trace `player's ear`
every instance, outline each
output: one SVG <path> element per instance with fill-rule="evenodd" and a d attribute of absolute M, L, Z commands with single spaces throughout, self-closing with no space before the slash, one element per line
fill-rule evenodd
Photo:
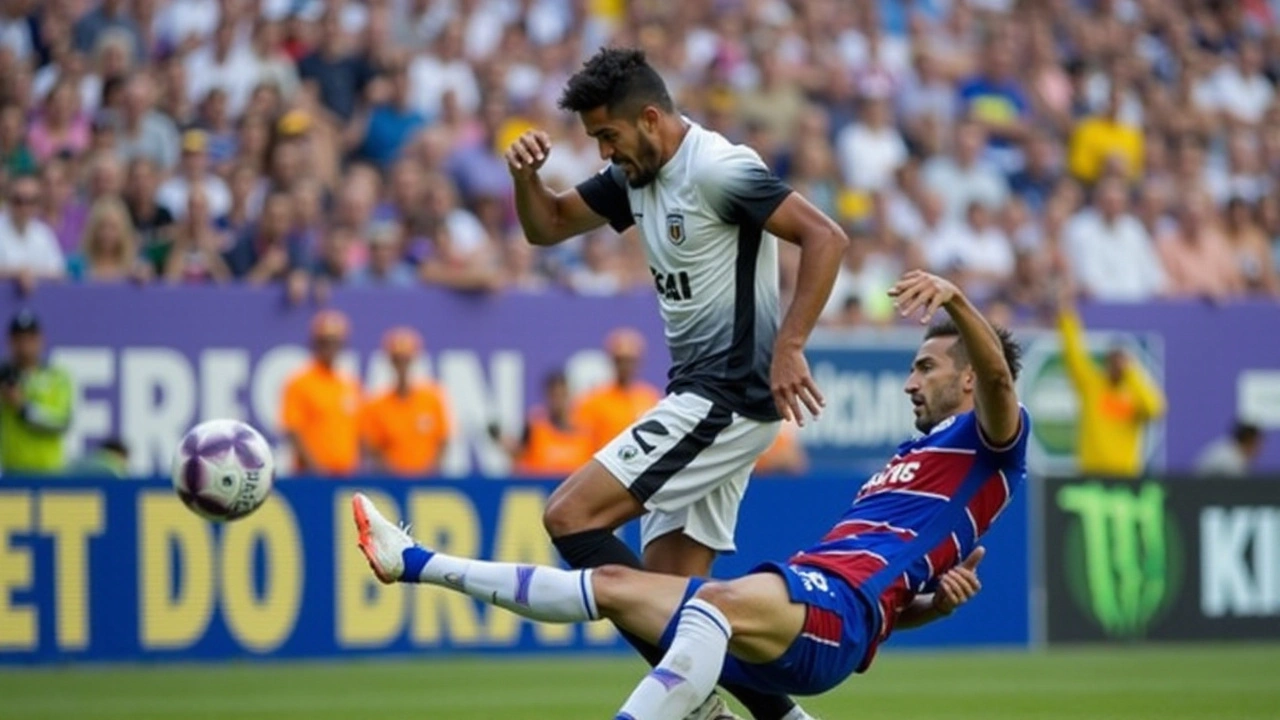
<path fill-rule="evenodd" d="M 655 106 L 650 104 L 643 107 L 637 119 L 637 123 L 646 133 L 655 133 L 661 119 L 661 111 Z"/>

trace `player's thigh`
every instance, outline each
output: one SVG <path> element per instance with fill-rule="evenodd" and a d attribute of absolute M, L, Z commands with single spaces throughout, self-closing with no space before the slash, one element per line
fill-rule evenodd
<path fill-rule="evenodd" d="M 718 552 L 703 541 L 685 533 L 685 523 L 673 524 L 671 530 L 645 543 L 642 560 L 645 569 L 652 572 L 688 577 L 699 577 L 708 576 Z M 655 514 L 650 514 L 642 522 L 642 527 L 647 526 L 647 520 Z"/>
<path fill-rule="evenodd" d="M 617 565 L 608 565 L 592 570 L 592 587 L 597 608 L 602 617 L 613 621 L 623 629 L 654 645 L 658 644 L 663 634 L 683 602 L 690 583 L 689 579 L 637 570 Z"/>
<path fill-rule="evenodd" d="M 729 650 L 734 657 L 749 663 L 767 663 L 781 658 L 803 631 L 807 611 L 805 606 L 792 600 L 787 585 L 781 577 L 775 573 L 763 572 L 750 574 L 731 581 L 705 584 L 695 593 L 695 597 L 705 600 L 718 608 L 729 621 L 732 631 Z"/>
<path fill-rule="evenodd" d="M 577 470 L 556 488 L 548 500 L 544 513 L 544 524 L 553 538 L 599 528 L 614 529 L 644 513 L 644 507 L 608 468 L 593 459 Z"/>

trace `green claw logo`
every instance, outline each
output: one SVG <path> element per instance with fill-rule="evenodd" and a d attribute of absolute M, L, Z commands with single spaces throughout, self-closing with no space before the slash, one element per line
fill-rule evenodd
<path fill-rule="evenodd" d="M 1067 583 L 1077 603 L 1109 636 L 1122 638 L 1141 637 L 1151 625 L 1172 603 L 1181 580 L 1181 544 L 1165 510 L 1165 489 L 1156 483 L 1145 483 L 1135 488 L 1093 482 L 1060 488 L 1055 498 L 1058 507 L 1069 516 L 1065 542 Z"/>

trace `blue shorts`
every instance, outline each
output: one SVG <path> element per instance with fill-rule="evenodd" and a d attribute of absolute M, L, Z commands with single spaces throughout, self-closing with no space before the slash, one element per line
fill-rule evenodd
<path fill-rule="evenodd" d="M 806 618 L 803 630 L 781 658 L 765 664 L 750 663 L 728 656 L 720 679 L 721 683 L 739 684 L 762 692 L 795 695 L 817 695 L 836 687 L 860 668 L 878 632 L 878 616 L 867 600 L 843 580 L 819 568 L 770 562 L 754 567 L 751 574 L 767 572 L 779 575 L 787 585 L 791 601 L 806 606 Z M 674 637 L 678 616 L 671 621 L 660 642 L 661 649 L 666 650 Z M 693 579 L 686 591 L 686 599 L 692 596 L 705 580 Z"/>

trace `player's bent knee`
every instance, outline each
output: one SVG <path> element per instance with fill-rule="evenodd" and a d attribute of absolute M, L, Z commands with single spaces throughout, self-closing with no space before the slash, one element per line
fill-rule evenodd
<path fill-rule="evenodd" d="M 555 538 L 562 537 L 586 529 L 586 522 L 589 518 L 583 515 L 570 495 L 557 498 L 554 494 L 549 500 L 544 510 L 543 517 L 543 524 L 550 537 Z"/>
<path fill-rule="evenodd" d="M 640 571 L 621 565 L 603 565 L 591 571 L 592 590 L 597 608 L 601 616 L 608 619 L 615 619 L 636 598 L 637 582 L 641 575 Z"/>
<path fill-rule="evenodd" d="M 714 606 L 722 612 L 732 623 L 741 605 L 738 590 L 730 582 L 713 582 L 705 584 L 695 592 L 694 597 L 704 601 Z"/>

